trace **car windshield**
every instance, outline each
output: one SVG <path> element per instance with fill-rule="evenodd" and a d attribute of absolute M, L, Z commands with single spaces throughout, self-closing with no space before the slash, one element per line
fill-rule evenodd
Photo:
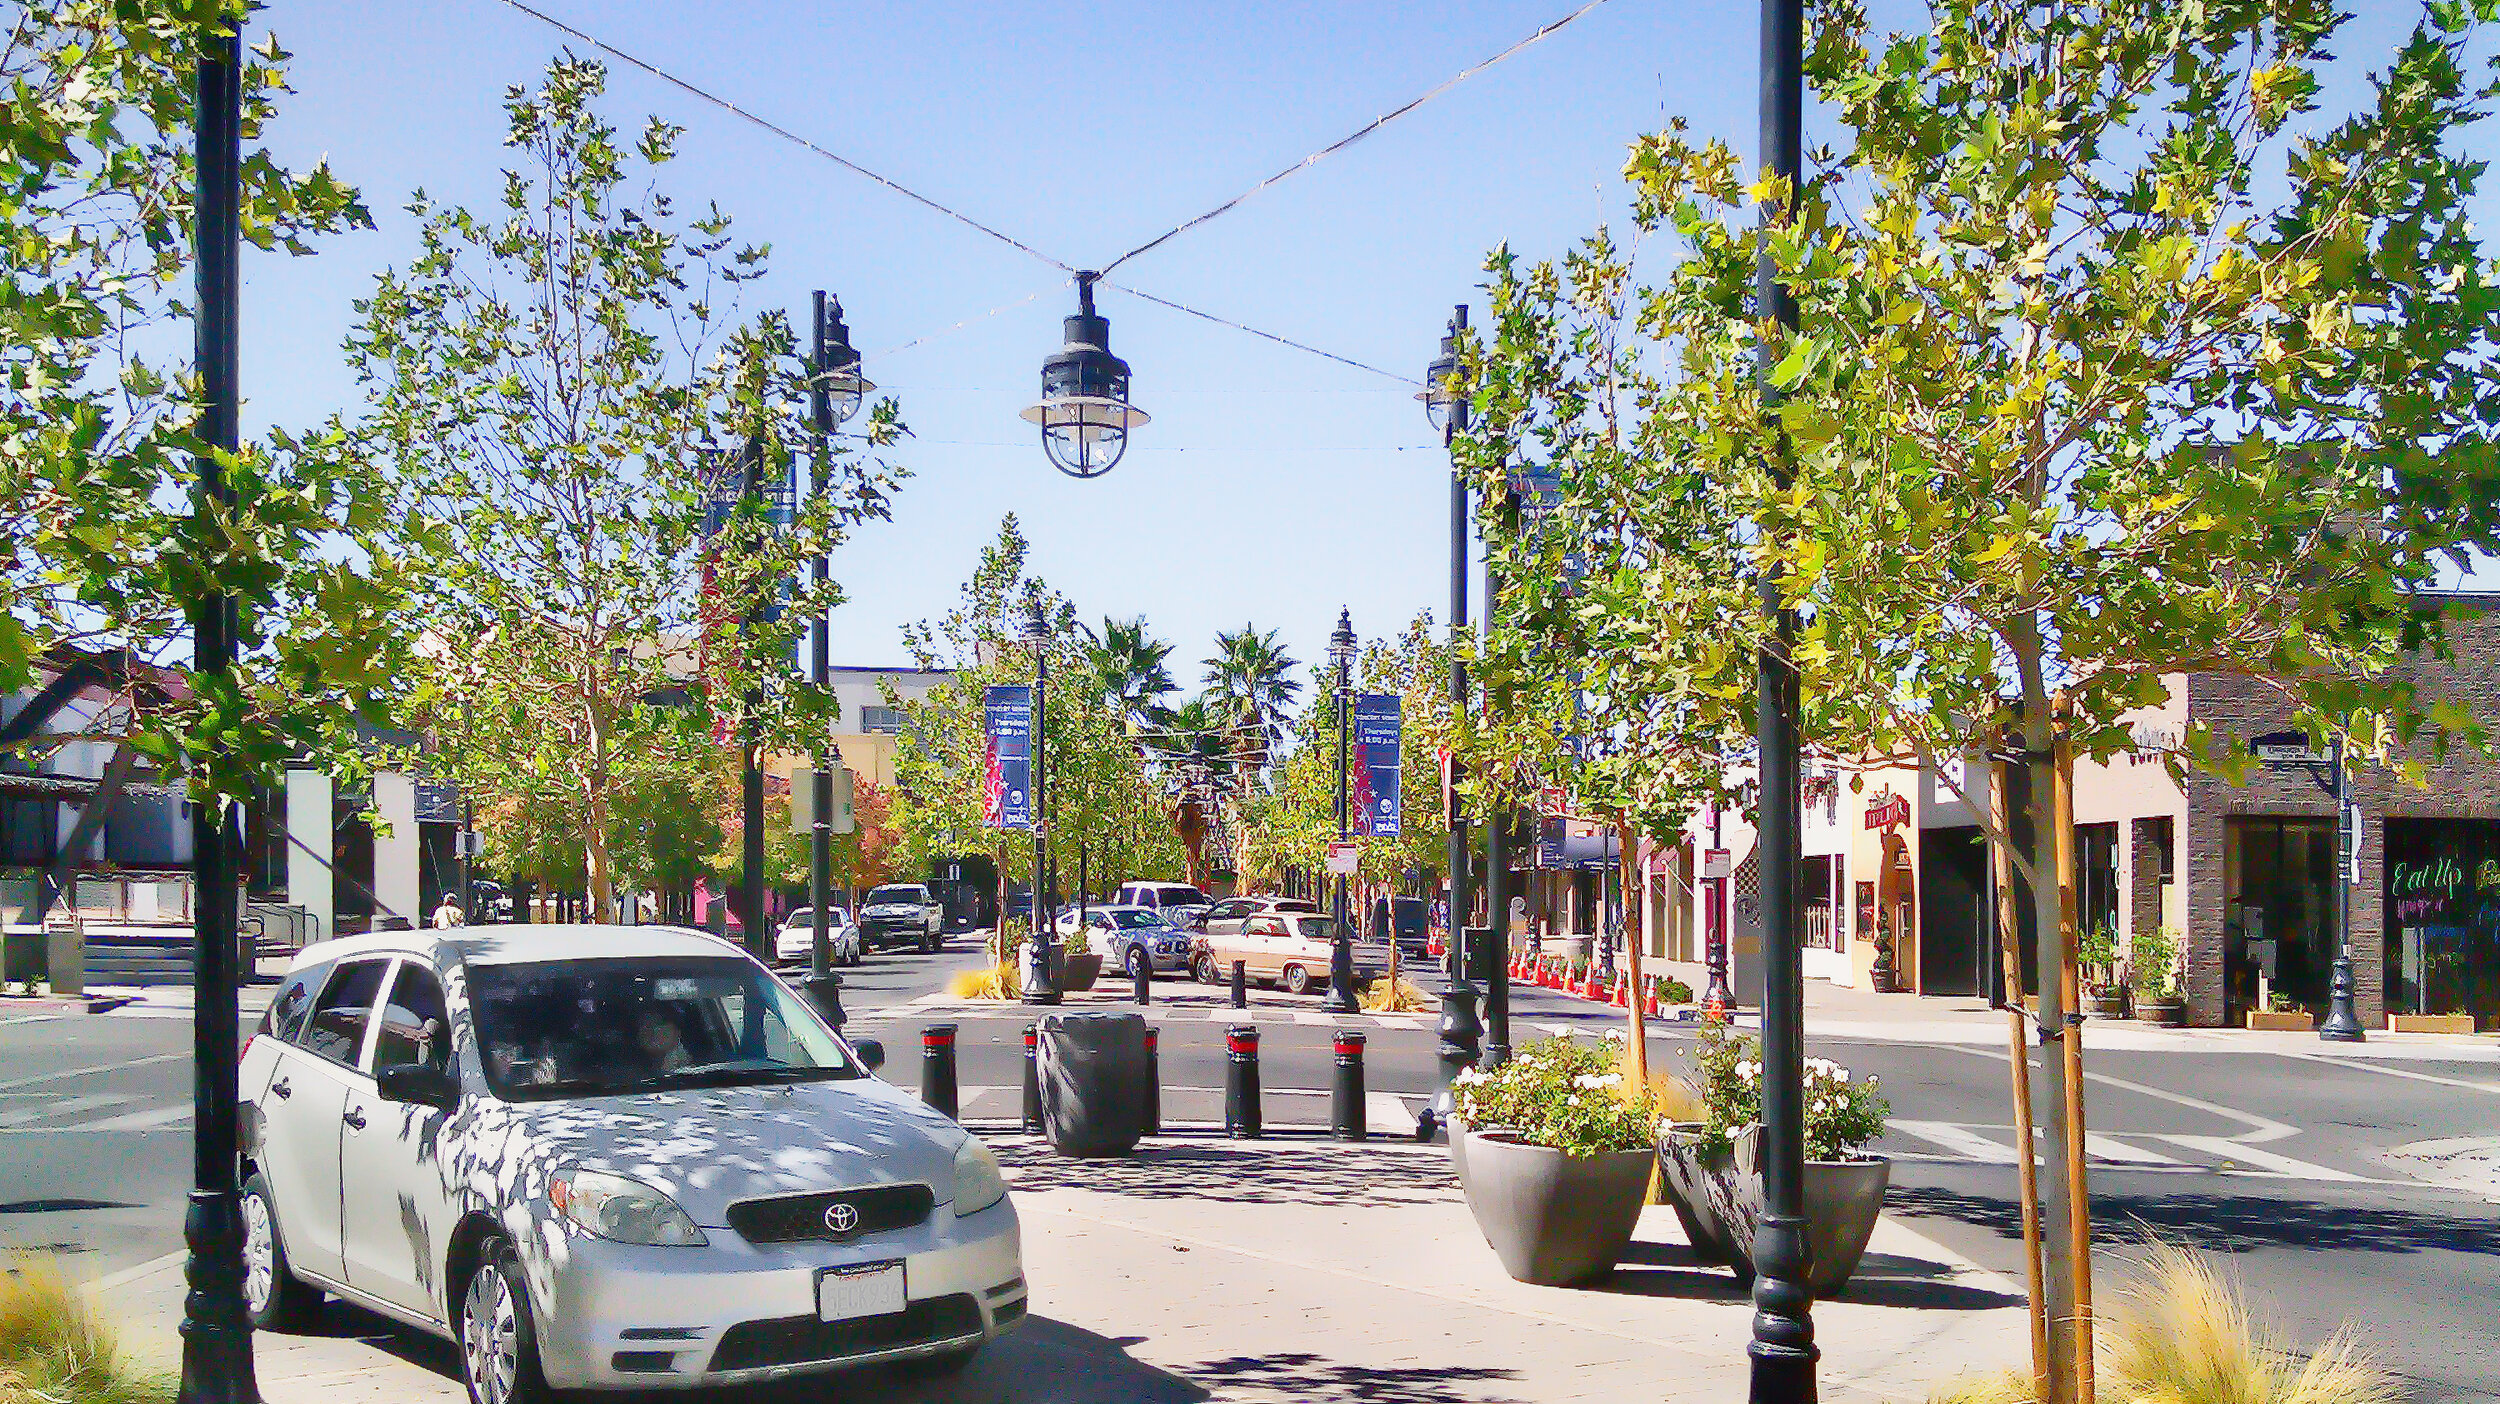
<path fill-rule="evenodd" d="M 922 889 L 914 887 L 884 887 L 873 890 L 866 900 L 866 904 L 915 904 L 923 899 Z"/>
<path fill-rule="evenodd" d="M 1111 920 L 1120 928 L 1129 929 L 1166 926 L 1170 924 L 1163 916 L 1153 912 L 1125 910 L 1110 913 Z"/>
<path fill-rule="evenodd" d="M 1294 933 L 1305 940 L 1330 941 L 1334 939 L 1334 920 L 1328 917 L 1308 916 L 1293 919 L 1292 925 Z"/>
<path fill-rule="evenodd" d="M 1209 901 L 1202 892 L 1192 887 L 1162 888 L 1157 895 L 1160 905 L 1167 907 L 1178 905 L 1204 905 Z"/>
<path fill-rule="evenodd" d="M 469 997 L 489 1084 L 506 1100 L 612 1095 L 682 1087 L 742 1085 L 864 1077 L 837 1037 L 783 985 L 750 961 L 704 955 L 472 965 L 468 970 Z"/>

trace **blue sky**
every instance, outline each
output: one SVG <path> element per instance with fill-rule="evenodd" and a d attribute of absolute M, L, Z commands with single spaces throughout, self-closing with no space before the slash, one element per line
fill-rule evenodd
<path fill-rule="evenodd" d="M 1145 613 L 1191 686 L 1214 632 L 1249 622 L 1280 632 L 1298 659 L 1318 658 L 1342 604 L 1368 636 L 1447 604 L 1447 466 L 1408 386 L 1105 291 L 1114 349 L 1134 366 L 1133 401 L 1155 416 L 1111 475 L 1082 483 L 1054 472 L 1021 419 L 1074 298 L 1061 273 L 620 65 L 607 110 L 626 129 L 653 112 L 688 129 L 663 186 L 683 201 L 715 201 L 774 256 L 748 303 L 802 310 L 812 287 L 837 292 L 880 389 L 895 394 L 915 435 L 895 456 L 913 472 L 888 523 L 870 525 L 835 560 L 851 599 L 833 618 L 837 663 L 903 662 L 898 625 L 944 611 L 1005 511 L 1022 518 L 1041 573 L 1090 615 Z M 1092 267 L 1198 213 L 1575 8 L 1577 2 L 1013 5 L 532 0 L 540 8 L 1075 265 Z M 1618 213 L 1624 145 L 1672 112 L 1750 154 L 1755 123 L 1755 7 L 1684 0 L 1611 0 L 1552 37 L 1222 218 L 1120 269 L 1114 280 L 1417 378 L 1455 301 L 1476 301 L 1484 254 L 1500 242 L 1542 257 Z M 357 401 L 336 349 L 373 274 L 410 256 L 409 191 L 483 207 L 499 185 L 504 88 L 533 80 L 566 39 L 496 0 L 272 2 L 257 21 L 294 52 L 292 97 L 267 138 L 286 160 L 324 156 L 366 195 L 380 228 L 327 242 L 318 258 L 246 257 L 244 369 L 249 427 L 310 424 Z M 2414 11 L 2380 0 L 2336 47 L 2354 63 L 2385 53 Z M 1914 7 L 1878 2 L 1878 16 L 1909 20 Z"/>

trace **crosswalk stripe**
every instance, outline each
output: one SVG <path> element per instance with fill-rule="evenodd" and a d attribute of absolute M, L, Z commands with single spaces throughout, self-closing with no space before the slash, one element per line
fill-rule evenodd
<path fill-rule="evenodd" d="M 1952 1123 L 1894 1118 L 1889 1124 L 1890 1129 L 1902 1131 L 1942 1147 L 1964 1158 L 1990 1164 L 2014 1164 L 2017 1157 L 2010 1145 L 2001 1144 Z"/>
<path fill-rule="evenodd" d="M 2221 1167 L 2227 1173 L 2259 1173 L 2314 1181 L 2359 1182 L 2363 1177 L 2282 1155 L 2244 1142 L 2221 1137 L 2158 1133 L 2160 1139 L 2214 1156 L 2232 1164 Z M 2260 1167 L 2254 1171 L 2240 1167 Z"/>
<path fill-rule="evenodd" d="M 1412 1136 L 1415 1126 L 1415 1114 L 1404 1099 L 1389 1093 L 1369 1092 L 1366 1097 L 1367 1129 L 1376 1134 Z"/>
<path fill-rule="evenodd" d="M 2115 1163 L 2154 1166 L 2176 1166 L 2182 1163 L 2170 1157 L 2134 1146 L 2103 1133 L 2086 1132 L 2086 1154 L 2101 1160 Z"/>
<path fill-rule="evenodd" d="M 35 1107 L 0 1114 L 0 1126 L 22 1126 L 42 1119 L 58 1125 L 72 1114 L 101 1107 L 119 1105 L 134 1100 L 133 1094 L 96 1094 L 71 1098 Z"/>

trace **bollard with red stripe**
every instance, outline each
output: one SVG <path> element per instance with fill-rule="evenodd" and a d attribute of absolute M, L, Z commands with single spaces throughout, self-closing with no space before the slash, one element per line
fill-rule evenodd
<path fill-rule="evenodd" d="M 1146 1135 L 1160 1135 L 1159 1027 L 1149 1024 L 1145 1032 L 1146 1063 L 1145 1108 L 1144 1123 Z"/>
<path fill-rule="evenodd" d="M 1042 1114 L 1038 1075 L 1038 1024 L 1028 1024 L 1023 1031 L 1022 1116 L 1024 1130 L 1030 1134 L 1040 1134 L 1042 1130 Z"/>
<path fill-rule="evenodd" d="M 1332 1091 L 1332 1133 L 1337 1140 L 1364 1141 L 1368 1134 L 1368 1110 L 1364 1082 L 1363 1058 L 1366 1035 L 1360 1032 L 1340 1029 L 1333 1032 L 1332 1047 L 1334 1077 Z"/>
<path fill-rule="evenodd" d="M 1259 1034 L 1255 1024 L 1230 1026 L 1226 1035 L 1227 1069 L 1225 1116 L 1227 1135 L 1237 1139 L 1255 1139 L 1261 1136 L 1261 1096 L 1259 1076 Z"/>
<path fill-rule="evenodd" d="M 924 1103 L 951 1119 L 958 1117 L 958 1081 L 956 1043 L 957 1025 L 953 1023 L 940 1023 L 924 1027 L 922 1034 L 922 1060 L 921 1093 Z"/>

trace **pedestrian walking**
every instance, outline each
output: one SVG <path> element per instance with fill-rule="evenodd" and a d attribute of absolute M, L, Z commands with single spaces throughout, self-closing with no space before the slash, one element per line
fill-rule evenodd
<path fill-rule="evenodd" d="M 432 915 L 431 924 L 435 929 L 449 929 L 465 925 L 465 915 L 451 893 L 446 893 Z"/>

